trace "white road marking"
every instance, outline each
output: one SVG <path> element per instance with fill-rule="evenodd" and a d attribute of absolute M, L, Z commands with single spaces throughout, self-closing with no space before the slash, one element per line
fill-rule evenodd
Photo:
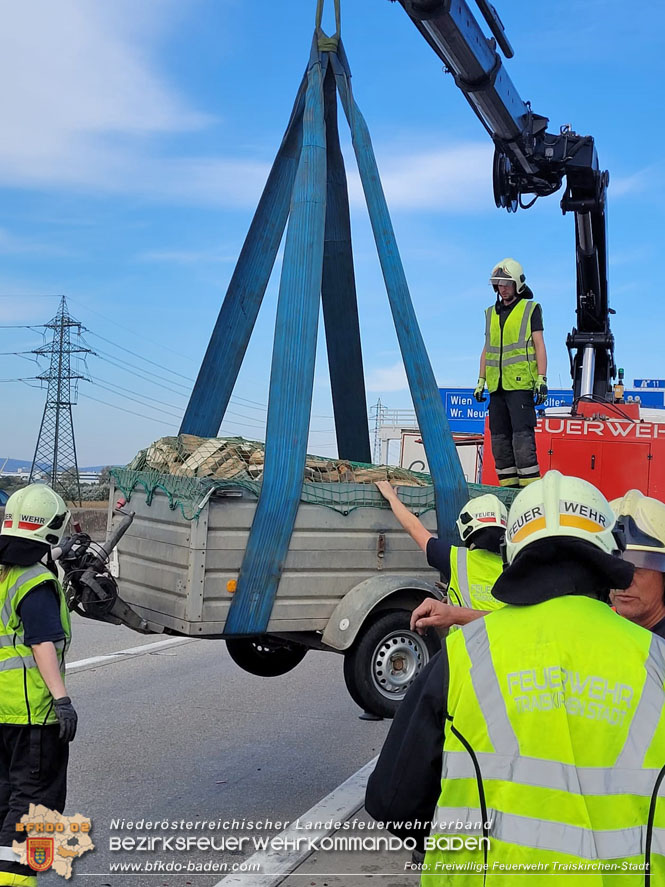
<path fill-rule="evenodd" d="M 378 756 L 371 760 L 309 810 L 296 818 L 304 822 L 344 822 L 363 807 L 367 781 L 376 764 Z M 291 852 L 273 850 L 259 851 L 243 861 L 243 865 L 258 865 L 260 873 L 242 872 L 228 875 L 213 887 L 275 887 L 288 876 L 311 852 L 304 846 Z M 303 845 L 303 830 L 291 826 L 274 837 L 294 842 L 293 847 L 298 847 L 298 838 Z M 318 840 L 331 834 L 335 828 L 307 829 L 307 837 Z"/>
<path fill-rule="evenodd" d="M 105 665 L 125 659 L 136 657 L 148 654 L 164 648 L 188 643 L 196 641 L 196 638 L 180 637 L 174 637 L 152 643 L 97 656 L 75 661 L 66 664 L 66 672 L 68 673 L 93 667 Z"/>

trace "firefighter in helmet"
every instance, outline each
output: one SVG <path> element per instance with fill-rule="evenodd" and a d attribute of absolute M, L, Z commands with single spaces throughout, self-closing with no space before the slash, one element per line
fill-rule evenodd
<path fill-rule="evenodd" d="M 611 594 L 612 603 L 618 613 L 665 639 L 665 503 L 644 495 L 637 490 L 630 490 L 622 498 L 611 501 L 611 505 L 625 536 L 626 547 L 622 557 L 633 564 L 635 568 L 632 584 L 626 590 L 614 590 Z"/>
<path fill-rule="evenodd" d="M 70 512 L 61 497 L 46 485 L 33 484 L 12 494 L 7 501 L 0 536 L 0 887 L 36 887 L 37 882 L 34 870 L 20 863 L 11 845 L 22 836 L 15 828 L 32 803 L 62 812 L 65 802 L 69 743 L 76 733 L 77 715 L 64 685 L 65 657 L 71 636 L 69 612 L 58 576 L 43 563 L 50 554 L 50 547 L 59 543 L 70 517 Z"/>
<path fill-rule="evenodd" d="M 506 606 L 448 636 L 439 656 L 435 655 L 411 686 L 395 718 L 367 788 L 366 810 L 399 837 L 419 840 L 426 851 L 421 883 L 425 887 L 503 887 L 507 872 L 534 872 L 535 883 L 582 884 L 584 871 L 596 887 L 633 883 L 649 871 L 653 884 L 665 883 L 665 845 L 661 837 L 665 800 L 659 791 L 665 736 L 665 663 L 661 639 L 611 612 L 606 604 L 610 588 L 629 588 L 634 566 L 618 556 L 623 534 L 615 532 L 615 515 L 603 495 L 587 481 L 551 471 L 519 493 L 510 509 L 506 534 L 506 567 L 492 591 Z"/>
<path fill-rule="evenodd" d="M 402 526 L 426 554 L 429 565 L 438 570 L 447 585 L 447 602 L 426 598 L 411 614 L 411 628 L 423 633 L 430 627 L 445 628 L 466 624 L 503 605 L 492 596 L 492 588 L 502 569 L 500 546 L 506 527 L 507 513 L 505 506 L 494 494 L 488 494 L 473 498 L 466 503 L 459 514 L 457 526 L 464 547 L 452 546 L 433 535 L 401 501 L 389 481 L 381 481 L 376 484 Z"/>
<path fill-rule="evenodd" d="M 525 487 L 540 476 L 535 444 L 536 406 L 544 404 L 547 396 L 547 357 L 543 334 L 542 310 L 526 283 L 522 266 L 512 258 L 505 258 L 492 269 L 490 283 L 497 295 L 496 302 L 485 310 L 485 343 L 481 354 L 479 377 L 473 396 L 480 402 L 485 400 L 484 390 L 486 386 L 490 394 L 489 413 L 492 452 L 500 485 L 507 487 Z"/>

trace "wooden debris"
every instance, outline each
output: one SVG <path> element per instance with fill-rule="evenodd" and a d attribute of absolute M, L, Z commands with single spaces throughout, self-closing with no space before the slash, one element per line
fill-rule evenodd
<path fill-rule="evenodd" d="M 137 470 L 145 468 L 168 474 L 203 477 L 222 480 L 241 478 L 257 481 L 263 476 L 265 453 L 263 445 L 240 438 L 202 438 L 192 435 L 181 435 L 177 437 L 161 438 L 136 456 L 128 466 Z M 426 486 L 431 483 L 428 476 L 390 466 L 355 465 L 345 460 L 334 460 L 308 455 L 303 479 L 307 483 L 345 483 L 368 484 L 387 479 L 404 486 Z"/>

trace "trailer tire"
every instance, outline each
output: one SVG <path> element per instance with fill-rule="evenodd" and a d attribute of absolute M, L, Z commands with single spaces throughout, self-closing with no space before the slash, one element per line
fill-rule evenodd
<path fill-rule="evenodd" d="M 397 609 L 382 612 L 374 620 L 363 625 L 353 645 L 344 656 L 344 675 L 347 688 L 354 701 L 363 709 L 385 718 L 393 718 L 408 689 L 433 655 L 440 650 L 441 643 L 435 632 L 430 629 L 424 637 L 409 628 L 410 610 Z"/>
<path fill-rule="evenodd" d="M 284 641 L 265 635 L 253 637 L 231 638 L 226 639 L 227 650 L 233 661 L 242 669 L 252 674 L 263 677 L 272 677 L 282 675 L 292 670 L 302 661 L 308 650 L 304 645 L 289 641 Z"/>

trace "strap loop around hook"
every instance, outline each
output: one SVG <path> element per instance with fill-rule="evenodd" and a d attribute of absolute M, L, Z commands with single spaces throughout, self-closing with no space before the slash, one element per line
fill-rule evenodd
<path fill-rule="evenodd" d="M 317 0 L 316 19 L 315 29 L 316 29 L 318 48 L 320 52 L 337 52 L 338 47 L 341 34 L 341 21 L 340 0 L 334 0 L 335 17 L 336 31 L 334 35 L 328 36 L 322 29 L 322 19 L 325 0 Z"/>

